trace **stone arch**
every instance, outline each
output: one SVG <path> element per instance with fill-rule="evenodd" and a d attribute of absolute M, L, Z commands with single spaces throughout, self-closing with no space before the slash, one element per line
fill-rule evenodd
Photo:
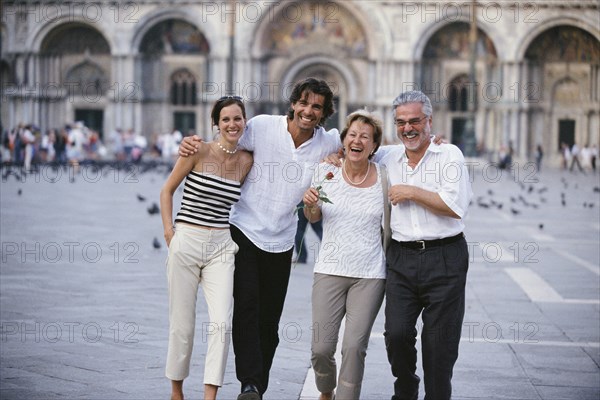
<path fill-rule="evenodd" d="M 468 59 L 470 51 L 468 35 L 469 33 L 469 24 L 465 22 L 460 21 L 448 24 L 436 30 L 425 43 L 425 45 L 421 54 L 422 59 L 428 58 L 443 59 L 441 58 L 464 59 Z M 484 58 L 489 62 L 494 62 L 498 59 L 496 48 L 490 37 L 478 26 L 478 39 L 476 49 L 478 58 Z"/>
<path fill-rule="evenodd" d="M 525 59 L 538 63 L 555 62 L 565 62 L 600 63 L 600 42 L 585 30 L 569 25 L 558 25 L 544 31 L 538 35 L 532 40 L 525 53 Z"/>
<path fill-rule="evenodd" d="M 204 35 L 195 25 L 180 19 L 167 19 L 157 23 L 148 29 L 142 38 L 138 50 L 139 53 L 146 55 L 178 54 L 182 55 L 207 55 L 210 51 L 210 47 L 207 40 Z"/>
<path fill-rule="evenodd" d="M 90 60 L 86 60 L 68 69 L 64 77 L 64 81 L 72 92 L 71 95 L 81 95 L 83 94 L 89 97 L 95 98 L 104 94 L 106 91 L 109 85 L 106 74 L 102 67 Z M 90 96 L 90 91 L 93 91 L 93 96 Z"/>
<path fill-rule="evenodd" d="M 40 44 L 39 53 L 42 55 L 54 55 L 93 54 L 110 54 L 110 45 L 104 36 L 93 27 L 83 24 L 74 23 L 72 24 L 63 24 L 50 31 L 44 38 Z"/>
<path fill-rule="evenodd" d="M 466 18 L 460 18 L 455 21 L 433 24 L 422 33 L 419 40 L 414 47 L 413 54 L 413 59 L 422 61 L 423 60 L 426 48 L 434 37 L 453 25 L 458 24 L 463 24 L 468 26 L 469 22 Z M 496 59 L 500 58 L 498 48 L 496 44 L 499 41 L 494 39 L 500 34 L 492 30 L 491 26 L 484 25 L 477 23 L 478 34 L 478 38 L 486 37 L 488 41 L 485 45 L 493 47 Z"/>
<path fill-rule="evenodd" d="M 448 86 L 448 93 L 445 95 L 448 99 L 448 105 L 449 111 L 454 112 L 456 111 L 461 112 L 466 112 L 468 109 L 469 94 L 468 87 L 469 82 L 467 74 L 458 74 L 451 79 Z"/>
<path fill-rule="evenodd" d="M 569 18 L 557 18 L 530 32 L 520 49 L 519 55 L 524 62 L 528 81 L 538 93 L 538 97 L 533 99 L 540 105 L 539 109 L 534 109 L 530 126 L 534 133 L 528 138 L 529 149 L 533 148 L 534 142 L 541 143 L 548 148 L 556 148 L 563 142 L 599 142 L 598 125 L 599 127 L 597 74 L 600 67 L 600 42 L 597 29 L 587 30 L 584 23 L 576 23 Z"/>
<path fill-rule="evenodd" d="M 499 78 L 500 63 L 495 43 L 482 25 L 477 24 L 476 57 L 474 83 L 469 79 L 471 53 L 470 40 L 470 23 L 463 18 L 457 18 L 456 20 L 432 26 L 426 33 L 415 49 L 415 57 L 418 61 L 415 65 L 416 82 L 423 91 L 429 93 L 436 115 L 437 129 L 452 138 L 452 142 L 460 146 L 468 156 L 474 155 L 476 143 L 485 140 L 484 135 L 490 130 L 485 125 L 489 120 L 487 113 L 487 100 L 480 95 L 482 87 L 488 82 L 497 82 Z M 473 130 L 469 124 L 473 115 L 475 119 Z"/>
<path fill-rule="evenodd" d="M 36 61 L 40 72 L 38 78 L 41 85 L 72 84 L 67 90 L 73 94 L 82 94 L 86 87 L 93 88 L 96 95 L 105 95 L 111 75 L 111 64 L 112 60 L 110 43 L 102 33 L 95 26 L 79 22 L 60 24 L 48 32 L 39 43 L 37 59 Z M 68 76 L 73 77 L 74 81 L 66 81 Z M 75 80 L 79 85 L 74 85 Z M 78 73 L 81 76 L 75 77 Z"/>
<path fill-rule="evenodd" d="M 252 56 L 256 58 L 287 56 L 297 49 L 310 44 L 318 44 L 313 49 L 315 53 L 327 53 L 332 52 L 349 57 L 373 59 L 375 50 L 373 34 L 370 30 L 365 28 L 367 24 L 362 14 L 349 5 L 338 2 L 329 2 L 325 3 L 314 0 L 302 2 L 297 1 L 277 3 L 264 15 L 252 35 L 255 39 L 252 45 Z"/>
<path fill-rule="evenodd" d="M 172 73 L 170 77 L 170 83 L 171 105 L 196 105 L 197 101 L 197 78 L 188 68 L 180 68 Z"/>
<path fill-rule="evenodd" d="M 107 29 L 100 23 L 92 25 L 88 22 L 75 16 L 70 17 L 72 18 L 66 17 L 58 19 L 40 26 L 37 31 L 29 37 L 26 47 L 30 49 L 35 53 L 41 53 L 44 43 L 48 43 L 48 40 L 52 40 L 53 35 L 58 34 L 62 31 L 72 28 L 81 29 L 86 28 L 96 32 L 106 44 L 108 48 L 108 54 L 112 54 L 115 47 L 112 36 L 106 34 Z"/>
<path fill-rule="evenodd" d="M 345 95 L 350 99 L 355 100 L 357 95 L 356 90 L 359 85 L 354 73 L 349 66 L 336 61 L 328 57 L 316 55 L 312 57 L 303 57 L 289 63 L 285 68 L 285 72 L 280 75 L 283 87 L 293 86 L 302 73 L 316 68 L 320 68 L 329 72 L 331 75 L 340 77 L 341 84 L 337 85 L 338 89 L 336 94 L 336 87 L 331 87 L 335 95 Z"/>
<path fill-rule="evenodd" d="M 463 21 L 459 21 L 443 25 L 430 35 L 427 41 L 423 42 L 424 46 L 419 57 L 421 61 L 416 64 L 417 83 L 426 91 L 434 94 L 431 98 L 435 108 L 441 107 L 443 109 L 447 108 L 448 96 L 451 85 L 451 80 L 458 75 L 464 75 L 469 73 L 470 47 L 469 33 L 470 27 L 468 23 Z M 478 27 L 478 38 L 476 46 L 477 55 L 475 69 L 475 82 L 489 82 L 497 79 L 499 62 L 496 48 L 493 41 L 482 29 Z M 477 109 L 477 98 L 473 96 L 474 105 Z"/>
<path fill-rule="evenodd" d="M 550 29 L 560 26 L 568 26 L 579 29 L 587 33 L 596 38 L 596 40 L 600 42 L 600 32 L 597 27 L 590 26 L 590 25 L 583 21 L 572 18 L 564 17 L 560 17 L 543 22 L 534 26 L 520 42 L 520 44 L 517 48 L 515 56 L 515 60 L 522 60 L 526 58 L 526 54 L 533 42 Z"/>
<path fill-rule="evenodd" d="M 211 34 L 211 29 L 202 30 L 197 26 L 196 22 L 189 13 L 186 13 L 182 10 L 169 10 L 167 11 L 162 11 L 143 18 L 140 22 L 140 27 L 134 34 L 131 43 L 130 54 L 138 55 L 142 46 L 143 41 L 151 31 L 167 21 L 182 21 L 194 27 L 203 37 L 206 42 L 206 46 L 208 46 L 206 54 L 210 53 L 211 49 L 211 43 L 215 42 L 215 38 Z"/>

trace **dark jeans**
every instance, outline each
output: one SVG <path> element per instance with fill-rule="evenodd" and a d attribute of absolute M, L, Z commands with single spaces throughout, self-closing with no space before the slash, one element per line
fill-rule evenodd
<path fill-rule="evenodd" d="M 243 384 L 251 383 L 256 385 L 262 394 L 267 390 L 270 370 L 275 352 L 279 342 L 278 327 L 283 308 L 289 280 L 291 265 L 292 249 L 281 253 L 272 253 L 264 251 L 255 246 L 237 227 L 231 225 L 231 236 L 239 247 L 235 260 L 234 287 L 234 307 L 232 333 L 237 378 Z"/>
<path fill-rule="evenodd" d="M 387 251 L 387 268 L 385 322 L 385 340 L 388 357 L 395 380 L 393 400 L 417 400 L 420 378 L 416 374 L 417 355 L 416 344 L 417 331 L 416 326 L 418 318 L 422 311 L 423 326 L 421 334 L 425 392 L 425 400 L 442 400 L 451 398 L 451 381 L 454 365 L 458 357 L 458 351 L 465 306 L 465 288 L 468 265 L 468 252 L 466 240 L 462 238 L 456 242 L 424 250 L 406 249 L 393 240 Z"/>
<path fill-rule="evenodd" d="M 305 232 L 309 223 L 307 218 L 305 217 L 302 208 L 298 212 L 298 220 L 297 229 L 295 237 L 295 247 L 297 255 L 298 262 L 303 263 L 307 261 L 307 249 L 305 243 L 303 239 Z M 322 220 L 318 221 L 310 224 L 312 228 L 320 240 L 322 239 Z M 303 204 L 301 201 L 298 205 L 299 206 Z"/>

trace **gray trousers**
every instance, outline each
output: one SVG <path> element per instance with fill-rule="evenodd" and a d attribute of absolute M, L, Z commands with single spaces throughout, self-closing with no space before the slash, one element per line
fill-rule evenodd
<path fill-rule="evenodd" d="M 336 362 L 334 357 L 338 341 L 340 327 L 343 317 L 346 316 L 345 329 L 342 344 L 342 359 L 336 393 L 336 400 L 359 399 L 362 385 L 366 353 L 371 330 L 383 300 L 385 285 L 385 279 L 371 279 L 346 277 L 315 273 L 312 294 L 313 337 L 311 362 L 315 373 L 315 379 L 318 390 L 323 393 L 332 392 L 336 387 Z"/>

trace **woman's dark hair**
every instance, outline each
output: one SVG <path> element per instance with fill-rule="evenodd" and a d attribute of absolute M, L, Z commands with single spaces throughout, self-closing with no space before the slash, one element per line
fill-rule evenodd
<path fill-rule="evenodd" d="M 324 104 L 323 115 L 318 124 L 322 126 L 325 122 L 335 111 L 333 103 L 333 92 L 324 80 L 318 80 L 314 78 L 307 78 L 295 84 L 289 99 L 291 105 L 303 98 L 307 92 L 311 92 L 315 94 L 324 96 Z M 294 116 L 294 110 L 290 107 L 288 110 L 288 118 L 293 120 Z"/>
<path fill-rule="evenodd" d="M 363 110 L 358 110 L 348 115 L 346 119 L 346 123 L 343 129 L 340 134 L 341 141 L 343 142 L 347 134 L 350 127 L 354 122 L 359 121 L 373 127 L 373 138 L 375 145 L 373 152 L 369 156 L 369 160 L 375 154 L 381 144 L 383 135 L 382 130 L 382 123 L 381 119 L 377 117 L 374 113 L 370 112 L 365 109 L 361 109 Z"/>
<path fill-rule="evenodd" d="M 237 104 L 241 109 L 243 117 L 246 121 L 246 113 L 244 104 L 242 98 L 238 96 L 224 96 L 217 100 L 214 105 L 211 112 L 211 119 L 213 126 L 218 126 L 220 115 L 220 113 L 223 108 L 233 104 Z"/>

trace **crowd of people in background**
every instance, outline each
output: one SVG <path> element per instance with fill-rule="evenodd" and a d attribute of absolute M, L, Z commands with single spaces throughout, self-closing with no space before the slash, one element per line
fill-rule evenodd
<path fill-rule="evenodd" d="M 82 121 L 66 124 L 61 128 L 51 128 L 44 131 L 32 123 L 21 123 L 12 129 L 3 131 L 0 146 L 0 163 L 21 166 L 29 172 L 35 164 L 53 163 L 77 165 L 84 162 L 105 160 L 138 163 L 143 159 L 160 160 L 170 163 L 175 161 L 179 144 L 184 136 L 180 131 L 176 129 L 162 134 L 152 134 L 150 140 L 144 135 L 131 129 L 116 128 L 103 139 L 100 133 L 88 127 Z M 576 142 L 571 146 L 563 142 L 560 149 L 561 169 L 572 171 L 576 168 L 580 172 L 596 172 L 599 153 L 597 145 L 585 145 L 582 149 Z M 510 168 L 514 155 L 514 145 L 510 141 L 509 144 L 501 146 L 497 153 L 499 169 Z M 534 156 L 537 168 L 541 171 L 544 152 L 541 145 L 536 145 Z M 189 131 L 185 136 L 192 136 L 195 132 Z"/>
<path fill-rule="evenodd" d="M 596 171 L 598 155 L 598 148 L 595 143 L 591 146 L 586 144 L 582 149 L 576 142 L 571 146 L 563 142 L 561 145 L 561 169 L 566 170 L 573 171 L 575 166 L 581 172 L 591 171 L 595 173 Z"/>
<path fill-rule="evenodd" d="M 596 172 L 597 168 L 597 162 L 599 153 L 596 144 L 589 145 L 587 144 L 582 148 L 576 143 L 570 146 L 566 143 L 562 142 L 559 150 L 560 158 L 560 168 L 563 170 L 573 172 L 576 166 L 578 171 L 584 173 L 587 171 Z M 497 153 L 497 161 L 499 169 L 510 169 L 513 162 L 515 151 L 512 142 L 509 141 L 508 145 L 502 145 Z M 539 143 L 535 148 L 533 154 L 533 158 L 538 172 L 542 170 L 542 161 L 545 155 L 543 147 Z"/>
<path fill-rule="evenodd" d="M 30 123 L 22 123 L 11 129 L 3 131 L 0 146 L 0 163 L 21 166 L 29 172 L 35 164 L 53 163 L 77 165 L 89 161 L 101 161 L 106 160 L 138 163 L 144 159 L 160 160 L 171 163 L 176 159 L 178 146 L 184 135 L 178 130 L 174 129 L 161 135 L 153 134 L 149 143 L 146 136 L 131 129 L 115 129 L 103 138 L 99 132 L 86 126 L 82 121 L 66 124 L 61 128 L 52 128 L 44 131 L 34 124 Z"/>

